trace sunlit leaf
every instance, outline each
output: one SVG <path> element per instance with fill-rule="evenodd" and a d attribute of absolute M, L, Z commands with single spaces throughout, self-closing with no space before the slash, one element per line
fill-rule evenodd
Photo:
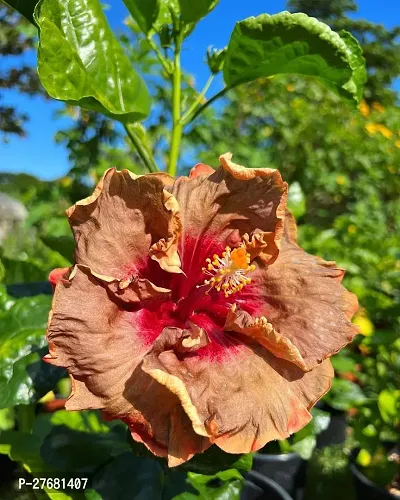
<path fill-rule="evenodd" d="M 365 403 L 368 399 L 363 392 L 360 386 L 348 380 L 343 379 L 333 378 L 331 390 L 324 396 L 324 401 L 329 404 L 333 408 L 339 410 L 347 410 L 357 405 Z"/>
<path fill-rule="evenodd" d="M 110 28 L 98 0 L 72 0 L 65 2 L 58 0 L 41 0 L 35 11 L 35 19 L 39 27 L 38 73 L 42 83 L 51 97 L 89 109 L 101 112 L 120 121 L 134 121 L 146 117 L 150 108 L 150 100 L 147 88 L 141 77 L 133 69 L 129 60 Z"/>
<path fill-rule="evenodd" d="M 284 12 L 271 16 L 266 14 L 246 19 L 236 24 L 229 43 L 223 72 L 226 85 L 231 87 L 263 77 L 269 77 L 281 74 L 297 74 L 316 78 L 327 87 L 346 99 L 359 101 L 365 79 L 364 61 L 356 41 L 345 33 L 343 38 L 323 23 L 302 13 L 293 14 Z"/>
<path fill-rule="evenodd" d="M 131 15 L 136 21 L 143 32 L 147 34 L 151 31 L 153 23 L 156 21 L 159 11 L 160 6 L 158 0 L 123 0 Z"/>
<path fill-rule="evenodd" d="M 400 390 L 394 390 L 384 389 L 379 393 L 378 400 L 378 404 L 379 410 L 383 420 L 388 423 L 393 423 L 394 426 L 396 420 L 400 422 Z"/>
<path fill-rule="evenodd" d="M 188 22 L 196 22 L 205 16 L 218 4 L 219 0 L 195 0 L 197 1 L 189 0 L 179 0 L 181 14 L 183 21 Z"/>
<path fill-rule="evenodd" d="M 51 298 L 46 296 L 39 296 L 18 300 L 9 310 L 1 312 L 0 317 L 0 409 L 18 404 L 28 404 L 36 394 L 38 378 L 40 378 L 40 367 L 43 363 L 39 354 L 39 350 L 46 345 L 45 330 Z M 42 395 L 40 390 L 38 396 Z"/>

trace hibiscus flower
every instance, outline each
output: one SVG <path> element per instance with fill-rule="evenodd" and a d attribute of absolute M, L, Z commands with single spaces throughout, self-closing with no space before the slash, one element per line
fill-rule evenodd
<path fill-rule="evenodd" d="M 349 321 L 357 308 L 357 299 L 340 284 L 344 271 L 335 264 L 305 253 L 296 243 L 296 223 L 286 208 L 287 186 L 277 170 L 244 168 L 232 162 L 230 153 L 220 157 L 221 166 L 216 171 L 205 165 L 196 166 L 189 177 L 172 178 L 165 174 L 135 175 L 128 171 L 108 170 L 91 196 L 75 204 L 67 212 L 76 243 L 75 267 L 50 275 L 56 286 L 48 328 L 49 354 L 44 357 L 47 362 L 67 368 L 72 380 L 72 393 L 66 404 L 68 410 L 101 409 L 106 418 L 125 420 L 135 440 L 141 442 L 156 455 L 166 457 L 170 466 L 178 465 L 214 444 L 229 453 L 254 452 L 272 440 L 287 438 L 311 420 L 310 409 L 330 388 L 333 372 L 329 357 L 351 341 L 358 329 Z"/>

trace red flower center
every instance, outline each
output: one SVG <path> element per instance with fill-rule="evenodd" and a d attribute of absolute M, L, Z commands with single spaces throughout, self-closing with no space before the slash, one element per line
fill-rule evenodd
<path fill-rule="evenodd" d="M 216 240 L 201 238 L 196 240 L 187 236 L 181 241 L 180 252 L 183 273 L 173 275 L 162 270 L 156 262 L 149 260 L 140 272 L 140 276 L 148 279 L 158 286 L 171 289 L 172 295 L 170 300 L 154 300 L 145 305 L 140 312 L 140 334 L 146 344 L 151 345 L 166 327 L 187 328 L 192 323 L 205 330 L 210 340 L 208 345 L 195 352 L 199 356 L 211 356 L 215 358 L 226 357 L 231 349 L 239 349 L 241 345 L 234 337 L 226 334 L 224 327 L 227 315 L 233 303 L 239 301 L 248 312 L 253 312 L 259 307 L 254 292 L 254 285 L 246 287 L 246 301 L 242 303 L 240 299 L 244 287 L 252 281 L 247 275 L 255 269 L 255 265 L 250 265 L 250 257 L 245 248 L 241 246 L 232 250 Z M 208 255 L 213 255 L 212 261 Z"/>

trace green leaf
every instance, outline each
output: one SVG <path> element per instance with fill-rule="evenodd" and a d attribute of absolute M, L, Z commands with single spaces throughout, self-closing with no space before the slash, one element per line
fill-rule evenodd
<path fill-rule="evenodd" d="M 353 72 L 352 77 L 346 84 L 344 88 L 357 97 L 356 98 L 357 102 L 361 102 L 364 85 L 367 80 L 367 75 L 365 63 L 365 60 L 362 53 L 362 49 L 357 40 L 352 34 L 344 30 L 340 30 L 339 35 L 346 44 L 349 50 L 349 61 Z"/>
<path fill-rule="evenodd" d="M 72 263 L 73 259 L 73 255 L 75 250 L 75 242 L 72 236 L 57 236 L 47 235 L 45 236 L 41 236 L 43 243 L 51 249 L 59 253 L 70 262 Z"/>
<path fill-rule="evenodd" d="M 318 435 L 322 432 L 326 430 L 329 426 L 331 418 L 330 413 L 315 407 L 311 409 L 312 418 L 311 422 L 307 425 L 311 426 L 311 430 L 313 435 Z"/>
<path fill-rule="evenodd" d="M 32 471 L 45 471 L 49 472 L 49 467 L 46 467 L 40 456 L 40 452 L 41 440 L 36 436 L 22 432 L 9 430 L 11 431 L 4 431 L 0 433 L 0 454 L 7 454 L 11 460 L 25 464 Z"/>
<path fill-rule="evenodd" d="M 0 429 L 1 431 L 14 429 L 15 423 L 15 413 L 13 408 L 2 408 L 4 409 L 0 409 Z"/>
<path fill-rule="evenodd" d="M 394 390 L 384 389 L 379 393 L 378 400 L 378 404 L 379 410 L 383 420 L 388 423 L 393 423 L 391 424 L 396 425 L 396 421 L 400 421 L 400 390 Z"/>
<path fill-rule="evenodd" d="M 346 99 L 360 101 L 364 79 L 363 73 L 364 61 L 356 41 L 345 34 L 343 38 L 323 23 L 302 13 L 293 14 L 283 12 L 272 16 L 266 14 L 248 18 L 236 24 L 229 43 L 223 72 L 226 85 L 231 87 L 263 77 L 269 77 L 281 74 L 295 74 L 315 77 L 327 87 Z"/>
<path fill-rule="evenodd" d="M 365 403 L 368 399 L 358 385 L 348 380 L 334 378 L 332 381 L 332 385 L 331 389 L 324 398 L 325 402 L 335 409 L 344 411 L 361 404 Z"/>
<path fill-rule="evenodd" d="M 239 455 L 226 453 L 216 446 L 214 445 L 209 448 L 204 452 L 195 456 L 190 460 L 181 465 L 180 468 L 189 470 L 193 472 L 204 474 L 214 474 L 220 471 L 228 469 L 236 469 L 245 472 L 249 471 L 252 466 L 252 454 L 245 454 Z"/>
<path fill-rule="evenodd" d="M 123 0 L 131 15 L 135 19 L 139 26 L 142 31 L 146 34 L 150 32 L 152 28 L 154 22 L 156 21 L 160 8 L 158 0 Z"/>
<path fill-rule="evenodd" d="M 197 1 L 189 0 L 179 0 L 181 15 L 183 21 L 189 23 L 198 21 L 208 14 L 218 4 L 219 0 L 195 0 Z"/>
<path fill-rule="evenodd" d="M 29 21 L 34 24 L 33 12 L 39 0 L 4 0 L 6 3 L 19 12 Z"/>
<path fill-rule="evenodd" d="M 48 278 L 45 270 L 39 266 L 37 262 L 31 259 L 21 260 L 2 257 L 2 260 L 6 271 L 4 281 L 8 284 L 38 282 Z"/>
<path fill-rule="evenodd" d="M 312 435 L 308 435 L 303 439 L 291 445 L 292 451 L 296 452 L 302 459 L 306 460 L 310 459 L 313 451 L 316 445 L 316 437 Z"/>
<path fill-rule="evenodd" d="M 44 461 L 50 465 L 61 471 L 78 471 L 84 473 L 91 473 L 99 466 L 122 453 L 131 450 L 125 439 L 125 428 L 118 426 L 114 427 L 109 433 L 100 433 L 96 434 L 74 430 L 64 425 L 56 425 L 45 438 L 41 450 L 41 454 Z"/>
<path fill-rule="evenodd" d="M 173 24 L 173 17 L 179 17 L 179 7 L 178 0 L 159 0 L 159 10 L 157 18 L 154 24 L 155 31 L 159 31 L 164 24 L 168 25 Z M 173 15 L 172 17 L 171 11 Z"/>
<path fill-rule="evenodd" d="M 36 392 L 35 382 L 38 378 L 39 368 L 43 363 L 40 358 L 38 351 L 46 345 L 45 331 L 51 298 L 47 296 L 39 296 L 17 300 L 8 310 L 0 312 L 0 409 L 18 404 L 26 404 L 30 403 Z"/>
<path fill-rule="evenodd" d="M 332 356 L 331 361 L 334 368 L 336 372 L 341 373 L 350 372 L 354 372 L 357 361 L 351 357 L 346 355 L 338 354 L 339 355 Z"/>
<path fill-rule="evenodd" d="M 197 495 L 190 493 L 183 493 L 175 497 L 174 500 L 194 500 L 198 499 L 217 500 L 222 500 L 226 499 L 233 500 L 239 500 L 244 481 L 240 473 L 234 469 L 230 469 L 218 473 L 212 476 L 192 473 L 188 473 L 187 482 L 198 491 L 199 495 Z"/>
<path fill-rule="evenodd" d="M 85 108 L 103 113 L 117 120 L 124 122 L 142 119 L 148 115 L 150 107 L 150 97 L 144 81 L 133 69 L 129 60 L 110 28 L 98 0 L 71 0 L 67 2 L 60 0 L 41 0 L 35 11 L 35 19 L 39 27 L 38 71 L 41 82 L 51 97 Z"/>
<path fill-rule="evenodd" d="M 164 477 L 163 470 L 157 462 L 149 458 L 141 458 L 135 457 L 129 452 L 120 455 L 103 467 L 93 476 L 92 487 L 103 499 L 109 499 L 130 500 L 134 498 L 136 500 L 157 500 L 161 498 L 163 490 Z"/>

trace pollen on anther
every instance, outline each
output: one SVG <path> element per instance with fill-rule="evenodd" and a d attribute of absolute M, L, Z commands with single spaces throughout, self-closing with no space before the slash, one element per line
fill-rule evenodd
<path fill-rule="evenodd" d="M 212 278 L 204 281 L 203 285 L 198 285 L 198 287 L 206 285 L 210 287 L 205 293 L 208 294 L 213 287 L 216 291 L 223 291 L 226 297 L 243 289 L 247 284 L 251 283 L 251 279 L 246 275 L 255 270 L 256 266 L 254 264 L 250 265 L 250 255 L 246 250 L 244 246 L 240 246 L 232 250 L 228 245 L 220 258 L 217 254 L 213 254 L 213 261 L 209 258 L 206 259 L 207 267 L 202 268 L 203 273 L 208 275 Z"/>

